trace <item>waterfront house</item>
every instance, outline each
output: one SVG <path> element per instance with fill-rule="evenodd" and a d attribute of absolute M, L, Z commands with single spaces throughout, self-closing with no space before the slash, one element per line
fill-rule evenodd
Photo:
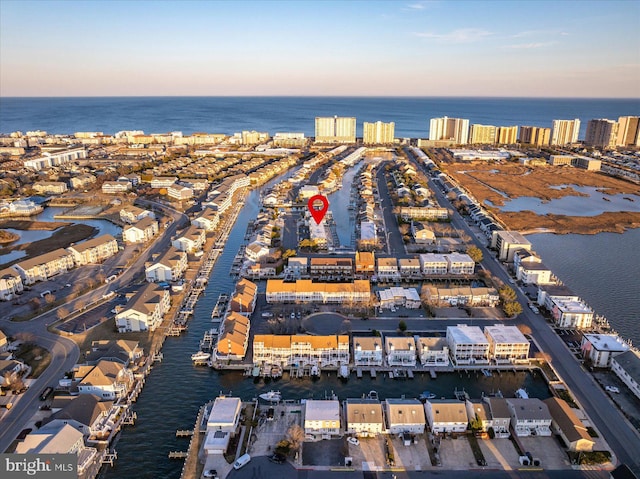
<path fill-rule="evenodd" d="M 121 220 L 126 223 L 130 224 L 134 224 L 143 219 L 144 218 L 149 217 L 155 219 L 155 214 L 148 210 L 137 207 L 133 205 L 127 205 L 121 209 L 119 215 Z"/>
<path fill-rule="evenodd" d="M 308 277 L 308 258 L 304 257 L 289 257 L 288 260 L 287 266 L 284 271 L 286 276 L 290 276 L 295 279 L 299 279 L 304 277 Z"/>
<path fill-rule="evenodd" d="M 493 427 L 493 423 L 491 413 L 491 409 L 488 403 L 481 401 L 472 401 L 468 399 L 465 402 L 465 406 L 469 422 L 474 426 L 478 427 L 481 432 L 488 432 L 489 427 Z M 508 429 L 509 419 L 509 415 L 507 415 L 506 426 Z"/>
<path fill-rule="evenodd" d="M 382 405 L 379 400 L 373 399 L 348 399 L 344 401 L 344 415 L 346 422 L 346 433 L 362 437 L 374 437 L 383 433 L 385 429 L 382 410 Z"/>
<path fill-rule="evenodd" d="M 82 478 L 94 464 L 98 459 L 98 452 L 94 447 L 85 447 L 83 434 L 68 424 L 57 423 L 48 425 L 34 431 L 27 435 L 24 440 L 17 443 L 15 451 L 18 454 L 71 454 L 77 456 L 77 467 L 76 472 L 78 477 Z"/>
<path fill-rule="evenodd" d="M 145 263 L 145 274 L 147 282 L 165 282 L 176 281 L 181 278 L 188 267 L 187 253 L 183 251 L 178 251 L 175 247 L 171 247 L 155 261 Z"/>
<path fill-rule="evenodd" d="M 210 208 L 205 208 L 203 212 L 191 222 L 198 227 L 203 229 L 208 232 L 214 231 L 217 227 L 219 223 L 220 219 L 218 212 Z"/>
<path fill-rule="evenodd" d="M 341 258 L 337 257 L 321 258 L 310 258 L 310 274 L 313 279 L 320 280 L 339 280 L 343 281 L 353 279 L 353 262 L 351 258 Z"/>
<path fill-rule="evenodd" d="M 400 276 L 398 266 L 398 262 L 396 258 L 377 258 L 377 275 L 379 280 L 384 281 L 396 281 L 400 279 Z"/>
<path fill-rule="evenodd" d="M 459 325 L 457 326 L 451 326 L 447 327 L 446 338 L 452 358 L 455 364 L 462 365 L 489 364 L 489 342 L 480 328 L 476 326 Z"/>
<path fill-rule="evenodd" d="M 257 297 L 257 285 L 254 283 L 246 279 L 241 279 L 237 284 L 234 292 L 231 297 L 229 305 L 229 310 L 249 317 L 253 313 Z"/>
<path fill-rule="evenodd" d="M 511 412 L 508 406 L 506 399 L 499 397 L 489 397 L 485 396 L 483 400 L 489 407 L 491 418 L 491 426 L 494 430 L 496 438 L 508 438 L 510 434 Z"/>
<path fill-rule="evenodd" d="M 553 296 L 550 298 L 551 304 L 550 312 L 556 326 L 560 328 L 564 328 L 587 329 L 591 327 L 594 314 L 593 310 L 583 301 L 578 299 L 567 299 Z"/>
<path fill-rule="evenodd" d="M 219 360 L 240 360 L 244 358 L 247 349 L 249 336 L 250 326 L 249 318 L 235 312 L 230 312 L 226 317 L 222 324 L 221 330 L 216 347 L 216 358 Z"/>
<path fill-rule="evenodd" d="M 517 251 L 514 255 L 514 269 L 516 273 L 516 279 L 525 284 L 551 284 L 555 283 L 552 279 L 553 275 L 551 271 L 534 252 L 522 249 Z"/>
<path fill-rule="evenodd" d="M 153 283 L 149 283 L 141 287 L 139 291 L 129 300 L 122 311 L 118 312 L 115 316 L 116 326 L 119 332 L 134 332 L 150 330 L 153 331 L 161 323 L 165 313 L 170 309 L 170 292 Z"/>
<path fill-rule="evenodd" d="M 225 453 L 229 445 L 231 438 L 236 434 L 239 424 L 241 414 L 242 404 L 240 398 L 233 397 L 219 396 L 215 400 L 208 418 L 206 428 L 206 435 L 203 448 L 207 456 L 215 454 L 221 455 Z"/>
<path fill-rule="evenodd" d="M 260 263 L 253 264 L 247 267 L 245 272 L 242 274 L 246 277 L 254 279 L 261 279 L 274 278 L 277 274 L 276 267 L 272 264 L 264 262 L 258 262 Z"/>
<path fill-rule="evenodd" d="M 531 244 L 521 233 L 513 231 L 497 230 L 492 233 L 491 241 L 490 245 L 492 249 L 497 250 L 498 254 L 499 261 L 512 262 L 515 254 L 519 249 L 531 250 L 532 246 Z"/>
<path fill-rule="evenodd" d="M 447 263 L 447 270 L 449 274 L 460 275 L 469 275 L 474 274 L 475 268 L 475 263 L 473 259 L 467 254 L 459 253 L 456 252 L 445 255 Z"/>
<path fill-rule="evenodd" d="M 582 339 L 581 348 L 584 360 L 594 367 L 599 368 L 610 368 L 613 358 L 618 355 L 623 353 L 629 349 L 629 345 L 620 337 L 616 334 L 584 334 Z"/>
<path fill-rule="evenodd" d="M 314 400 L 310 399 L 306 401 L 304 408 L 304 427 L 305 435 L 313 437 L 315 439 L 332 439 L 342 435 L 341 430 L 341 421 L 340 406 L 338 400 Z"/>
<path fill-rule="evenodd" d="M 328 335 L 324 336 L 308 335 L 268 335 L 255 335 L 253 342 L 253 360 L 255 364 L 264 365 L 270 364 L 285 367 L 293 366 L 302 368 L 316 366 L 321 368 L 326 367 L 336 367 L 349 364 L 349 338 L 345 335 Z"/>
<path fill-rule="evenodd" d="M 122 233 L 125 244 L 145 243 L 154 237 L 158 232 L 158 222 L 154 219 L 148 216 L 147 216 L 133 225 L 129 225 L 125 226 Z"/>
<path fill-rule="evenodd" d="M 427 423 L 433 433 L 464 433 L 467 429 L 469 421 L 465 405 L 462 401 L 446 399 L 432 399 L 426 401 L 424 407 L 426 414 Z"/>
<path fill-rule="evenodd" d="M 245 254 L 246 258 L 252 261 L 257 262 L 262 258 L 268 255 L 270 252 L 269 248 L 263 243 L 258 241 L 254 241 L 247 245 L 245 250 Z"/>
<path fill-rule="evenodd" d="M 23 291 L 23 283 L 20 274 L 15 270 L 11 268 L 6 268 L 0 271 L 0 300 L 7 301 L 14 299 L 17 295 Z"/>
<path fill-rule="evenodd" d="M 374 252 L 356 251 L 355 262 L 355 272 L 358 277 L 369 278 L 375 274 L 375 256 Z"/>
<path fill-rule="evenodd" d="M 421 279 L 422 277 L 421 267 L 419 259 L 415 258 L 402 258 L 398 260 L 399 268 L 400 275 L 404 278 L 415 279 Z"/>
<path fill-rule="evenodd" d="M 67 403 L 64 407 L 43 421 L 43 426 L 52 423 L 57 422 L 70 425 L 83 434 L 86 439 L 95 440 L 106 440 L 109 436 L 115 427 L 116 417 L 120 409 L 114 406 L 112 401 L 101 401 L 101 398 L 93 394 L 81 394 Z"/>
<path fill-rule="evenodd" d="M 635 350 L 629 350 L 614 357 L 611 362 L 611 369 L 629 388 L 633 394 L 640 399 L 640 353 Z"/>
<path fill-rule="evenodd" d="M 139 346 L 138 341 L 132 340 L 119 339 L 115 340 L 100 340 L 92 341 L 90 352 L 84 357 L 86 364 L 95 365 L 102 359 L 119 362 L 127 367 L 142 358 L 143 354 L 143 348 Z"/>
<path fill-rule="evenodd" d="M 383 361 L 382 339 L 379 337 L 364 337 L 354 336 L 352 340 L 354 362 L 355 366 L 381 366 Z"/>
<path fill-rule="evenodd" d="M 65 273 L 69 270 L 74 268 L 75 265 L 72 253 L 61 248 L 17 263 L 12 266 L 20 275 L 25 285 L 31 285 L 38 281 L 45 281 L 58 274 Z"/>
<path fill-rule="evenodd" d="M 193 253 L 201 251 L 206 241 L 206 231 L 192 224 L 190 227 L 177 236 L 177 238 L 172 241 L 172 246 L 181 251 L 184 251 L 188 253 Z"/>
<path fill-rule="evenodd" d="M 552 397 L 543 401 L 547 406 L 552 417 L 551 427 L 553 432 L 561 437 L 569 450 L 574 452 L 585 451 L 592 451 L 595 444 L 595 442 L 588 433 L 587 429 L 566 401 L 556 397 Z"/>
<path fill-rule="evenodd" d="M 543 436 L 551 436 L 551 428 L 552 417 L 546 404 L 539 399 L 535 398 L 510 398 L 506 399 L 511 415 L 511 425 L 517 436 L 528 436 L 532 435 Z"/>
<path fill-rule="evenodd" d="M 102 400 L 114 401 L 124 398 L 133 384 L 133 373 L 121 363 L 116 361 L 105 360 L 101 360 L 94 366 L 80 366 L 73 377 L 80 380 L 77 386 L 79 394 L 93 394 L 97 396 Z"/>
<path fill-rule="evenodd" d="M 428 337 L 416 337 L 417 347 L 420 362 L 423 367 L 428 366 L 449 366 L 449 350 L 446 338 Z"/>
<path fill-rule="evenodd" d="M 370 284 L 368 280 L 356 280 L 351 283 L 326 283 L 320 282 L 314 283 L 310 280 L 298 280 L 294 282 L 285 282 L 279 279 L 268 279 L 266 289 L 266 299 L 268 303 L 293 303 L 297 302 L 304 303 L 336 303 L 340 304 L 349 303 L 368 303 L 371 299 Z"/>
<path fill-rule="evenodd" d="M 419 255 L 419 260 L 421 265 L 422 273 L 425 275 L 442 275 L 447 273 L 448 269 L 448 262 L 444 254 L 427 253 Z"/>
<path fill-rule="evenodd" d="M 399 366 L 414 367 L 416 364 L 416 349 L 414 337 L 392 337 L 386 336 L 385 341 L 386 361 L 389 366 Z"/>
<path fill-rule="evenodd" d="M 497 324 L 492 326 L 485 326 L 484 331 L 485 335 L 489 342 L 489 352 L 491 360 L 498 364 L 505 364 L 528 363 L 530 343 L 516 326 L 508 326 Z"/>
<path fill-rule="evenodd" d="M 90 264 L 98 264 L 118 253 L 118 244 L 114 237 L 108 234 L 107 234 L 72 245 L 67 249 L 73 256 L 76 265 L 80 266 Z"/>
<path fill-rule="evenodd" d="M 388 433 L 395 435 L 402 435 L 406 433 L 415 434 L 424 434 L 426 425 L 425 411 L 422 403 L 416 399 L 386 399 L 383 403 L 383 409 Z"/>

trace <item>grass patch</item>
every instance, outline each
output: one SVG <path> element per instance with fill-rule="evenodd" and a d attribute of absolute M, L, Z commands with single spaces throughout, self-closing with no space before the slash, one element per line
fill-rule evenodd
<path fill-rule="evenodd" d="M 49 351 L 33 343 L 28 343 L 28 342 L 21 345 L 15 355 L 15 357 L 21 360 L 32 368 L 29 378 L 38 378 L 49 365 L 51 361 L 51 355 Z"/>
<path fill-rule="evenodd" d="M 593 427 L 589 426 L 587 427 L 587 431 L 590 437 L 594 438 L 598 438 L 599 436 Z"/>
<path fill-rule="evenodd" d="M 578 405 L 577 404 L 574 400 L 569 391 L 565 389 L 555 389 L 555 393 L 556 393 L 558 397 L 564 400 L 568 403 L 570 407 L 575 409 L 579 409 Z"/>
<path fill-rule="evenodd" d="M 118 340 L 123 339 L 137 341 L 144 350 L 145 354 L 149 354 L 149 348 L 154 333 L 148 331 L 140 332 L 118 333 L 113 319 L 109 319 L 83 333 L 72 335 L 67 337 L 72 340 L 78 345 L 82 359 L 82 354 L 91 349 L 91 342 L 98 340 Z"/>
<path fill-rule="evenodd" d="M 611 453 L 608 451 L 593 451 L 589 452 L 569 452 L 570 459 L 572 464 L 587 465 L 594 465 L 605 464 L 611 461 Z"/>

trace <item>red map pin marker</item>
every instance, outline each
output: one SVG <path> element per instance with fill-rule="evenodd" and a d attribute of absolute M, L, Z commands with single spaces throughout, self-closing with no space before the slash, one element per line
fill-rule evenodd
<path fill-rule="evenodd" d="M 317 225 L 323 220 L 323 219 L 328 209 L 329 205 L 328 199 L 322 195 L 315 195 L 308 200 L 308 208 Z"/>

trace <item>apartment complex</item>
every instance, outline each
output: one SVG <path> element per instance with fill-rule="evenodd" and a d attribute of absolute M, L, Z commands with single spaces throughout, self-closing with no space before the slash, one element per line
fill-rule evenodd
<path fill-rule="evenodd" d="M 618 136 L 618 124 L 615 120 L 601 119 L 593 119 L 588 122 L 585 137 L 585 145 L 604 148 L 611 148 L 615 147 Z"/>
<path fill-rule="evenodd" d="M 310 280 L 298 280 L 294 282 L 288 282 L 278 279 L 270 279 L 267 281 L 266 294 L 266 299 L 268 303 L 290 302 L 313 303 L 347 303 L 351 302 L 362 303 L 366 303 L 370 301 L 371 297 L 371 290 L 369 280 L 356 280 L 351 283 L 326 283 L 322 282 L 314 283 Z"/>
<path fill-rule="evenodd" d="M 248 345 L 250 326 L 250 322 L 249 318 L 238 313 L 234 312 L 230 312 L 226 317 L 222 325 L 216 348 L 216 359 L 221 360 L 242 360 L 245 356 Z"/>
<path fill-rule="evenodd" d="M 496 144 L 516 144 L 518 136 L 518 126 L 502 126 L 497 128 L 496 139 Z"/>
<path fill-rule="evenodd" d="M 451 118 L 445 117 L 439 118 L 434 118 L 430 120 L 429 141 L 450 140 L 457 144 L 467 144 L 469 137 L 469 119 Z"/>
<path fill-rule="evenodd" d="M 640 117 L 636 116 L 624 116 L 618 118 L 618 130 L 617 134 L 616 145 L 621 146 L 640 146 Z"/>
<path fill-rule="evenodd" d="M 469 143 L 474 144 L 492 144 L 496 143 L 497 130 L 495 126 L 489 125 L 473 124 L 470 128 Z"/>
<path fill-rule="evenodd" d="M 533 126 L 520 126 L 520 143 L 538 146 L 545 146 L 550 144 L 551 130 L 550 128 L 537 127 Z"/>
<path fill-rule="evenodd" d="M 394 143 L 395 126 L 394 122 L 385 123 L 378 121 L 374 123 L 363 122 L 363 144 L 368 145 L 389 144 L 389 145 Z"/>
<path fill-rule="evenodd" d="M 577 143 L 580 126 L 580 119 L 575 119 L 573 120 L 553 120 L 551 136 L 551 145 L 565 145 Z"/>
<path fill-rule="evenodd" d="M 355 143 L 356 139 L 356 117 L 341 117 L 336 116 L 332 117 L 315 117 L 315 141 L 318 143 Z"/>
<path fill-rule="evenodd" d="M 68 250 L 73 256 L 75 262 L 78 266 L 90 264 L 96 264 L 118 253 L 118 245 L 116 240 L 111 235 L 107 234 L 74 245 L 69 247 Z"/>
<path fill-rule="evenodd" d="M 165 313 L 170 309 L 170 294 L 168 290 L 164 290 L 155 284 L 150 283 L 143 286 L 127 303 L 122 311 L 116 313 L 115 318 L 116 326 L 119 332 L 135 332 L 151 330 L 152 332 L 161 323 Z"/>
<path fill-rule="evenodd" d="M 285 367 L 295 366 L 299 367 L 316 366 L 320 368 L 327 367 L 336 367 L 340 365 L 349 363 L 349 337 L 345 335 L 314 336 L 310 335 L 255 335 L 253 342 L 253 363 L 263 365 L 267 364 Z"/>

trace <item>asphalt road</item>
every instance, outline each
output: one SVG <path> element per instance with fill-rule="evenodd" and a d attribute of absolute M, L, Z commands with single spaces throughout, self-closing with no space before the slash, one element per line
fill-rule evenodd
<path fill-rule="evenodd" d="M 523 313 L 516 319 L 531 328 L 534 337 L 543 350 L 551 356 L 551 363 L 608 443 L 620 462 L 624 463 L 640 474 L 640 435 L 626 419 L 593 378 L 579 363 L 564 343 L 540 315 L 536 315 L 525 306 Z M 496 277 L 508 284 L 509 277 L 501 264 L 493 259 L 493 254 L 484 246 L 458 212 L 454 210 L 452 221 L 453 226 L 469 235 L 481 250 L 485 259 L 482 264 Z M 453 209 L 450 203 L 430 179 L 428 184 L 436 196 L 440 204 Z M 526 305 L 529 300 L 517 286 L 515 289 L 521 304 Z M 426 172 L 423 166 L 416 161 L 420 168 Z"/>
<path fill-rule="evenodd" d="M 414 256 L 406 253 L 402 236 L 400 232 L 399 227 L 392 202 L 389 192 L 385 175 L 385 169 L 386 161 L 379 165 L 377 174 L 378 190 L 380 205 L 382 210 L 385 228 L 387 236 L 387 252 L 391 255 L 398 258 L 406 258 Z"/>

